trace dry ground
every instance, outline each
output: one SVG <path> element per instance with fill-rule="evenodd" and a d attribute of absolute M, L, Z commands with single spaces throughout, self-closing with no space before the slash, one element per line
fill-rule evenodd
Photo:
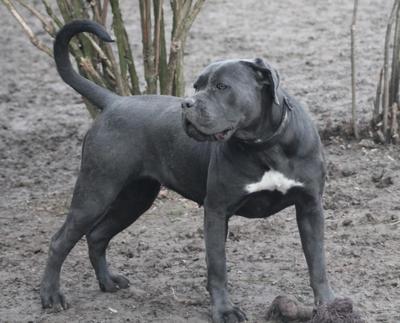
<path fill-rule="evenodd" d="M 154 207 L 134 225 L 113 240 L 108 254 L 113 270 L 125 273 L 132 283 L 130 288 L 111 295 L 100 292 L 88 260 L 85 240 L 80 242 L 66 261 L 62 275 L 62 286 L 72 306 L 68 311 L 55 314 L 42 313 L 39 301 L 38 288 L 50 237 L 63 222 L 79 165 L 81 142 L 90 122 L 79 97 L 59 80 L 52 61 L 35 49 L 22 34 L 10 15 L 0 5 L 0 322 L 207 322 L 209 302 L 205 288 L 205 267 L 202 237 L 202 209 L 170 192 L 156 201 Z M 201 68 L 216 59 L 232 57 L 264 57 L 280 69 L 283 85 L 307 107 L 322 130 L 348 120 L 350 104 L 349 35 L 352 1 L 285 0 L 271 1 L 209 0 L 192 29 L 186 54 L 187 80 L 192 81 Z M 351 297 L 369 322 L 400 322 L 400 149 L 346 141 L 332 135 L 325 140 L 329 172 L 325 200 L 327 224 L 326 245 L 330 280 L 338 295 Z M 276 295 L 283 294 L 293 295 L 306 304 L 313 301 L 292 208 L 284 212 L 267 220 L 248 220 L 237 218 L 232 220 L 228 245 L 230 288 L 235 302 L 240 303 L 252 322 L 263 322 L 266 309 Z M 358 87 L 360 113 L 363 120 L 369 119 L 379 67 L 381 63 L 385 22 L 392 0 L 367 0 L 360 3 L 358 49 Z M 140 41 L 137 8 L 126 1 L 124 13 L 138 53 Z"/>

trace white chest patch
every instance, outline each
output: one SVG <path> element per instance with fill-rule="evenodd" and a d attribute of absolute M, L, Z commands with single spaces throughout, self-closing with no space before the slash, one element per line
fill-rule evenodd
<path fill-rule="evenodd" d="M 246 185 L 245 189 L 248 193 L 252 193 L 264 190 L 272 191 L 276 190 L 282 193 L 282 194 L 286 194 L 289 189 L 293 187 L 302 187 L 303 185 L 302 183 L 288 178 L 281 173 L 275 170 L 270 170 L 265 172 L 263 176 L 259 182 L 254 183 Z"/>

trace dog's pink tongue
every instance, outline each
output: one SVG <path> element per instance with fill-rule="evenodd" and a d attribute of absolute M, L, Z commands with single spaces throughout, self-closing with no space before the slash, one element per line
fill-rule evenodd
<path fill-rule="evenodd" d="M 216 139 L 219 141 L 223 141 L 225 138 L 225 134 L 222 132 L 215 134 Z"/>

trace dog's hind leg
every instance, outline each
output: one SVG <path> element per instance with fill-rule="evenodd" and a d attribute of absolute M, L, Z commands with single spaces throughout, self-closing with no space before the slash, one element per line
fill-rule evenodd
<path fill-rule="evenodd" d="M 160 185 L 157 181 L 149 179 L 141 179 L 127 184 L 120 193 L 100 222 L 86 235 L 89 249 L 89 256 L 99 282 L 100 289 L 105 292 L 114 292 L 122 288 L 128 288 L 129 282 L 123 275 L 114 275 L 109 271 L 106 259 L 106 249 L 111 239 L 116 235 L 134 222 L 146 211 L 150 208 L 158 194 L 160 189 Z"/>
<path fill-rule="evenodd" d="M 52 308 L 57 311 L 62 308 L 66 309 L 67 305 L 64 297 L 60 290 L 60 271 L 63 263 L 66 257 L 77 242 L 101 219 L 116 197 L 124 185 L 125 174 L 108 174 L 109 169 L 104 169 L 97 167 L 85 168 L 83 166 L 75 187 L 70 209 L 65 222 L 56 234 L 51 239 L 46 267 L 42 281 L 40 290 L 42 305 L 45 308 Z"/>

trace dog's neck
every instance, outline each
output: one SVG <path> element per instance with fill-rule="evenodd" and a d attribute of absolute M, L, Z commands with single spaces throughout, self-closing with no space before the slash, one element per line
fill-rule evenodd
<path fill-rule="evenodd" d="M 274 102 L 273 98 L 267 97 L 263 98 L 261 110 L 261 114 L 256 123 L 248 133 L 242 132 L 240 137 L 236 137 L 235 141 L 250 147 L 262 150 L 270 148 L 279 142 L 285 134 L 290 122 L 292 106 L 282 91 L 279 91 L 278 96 L 279 104 Z"/>

